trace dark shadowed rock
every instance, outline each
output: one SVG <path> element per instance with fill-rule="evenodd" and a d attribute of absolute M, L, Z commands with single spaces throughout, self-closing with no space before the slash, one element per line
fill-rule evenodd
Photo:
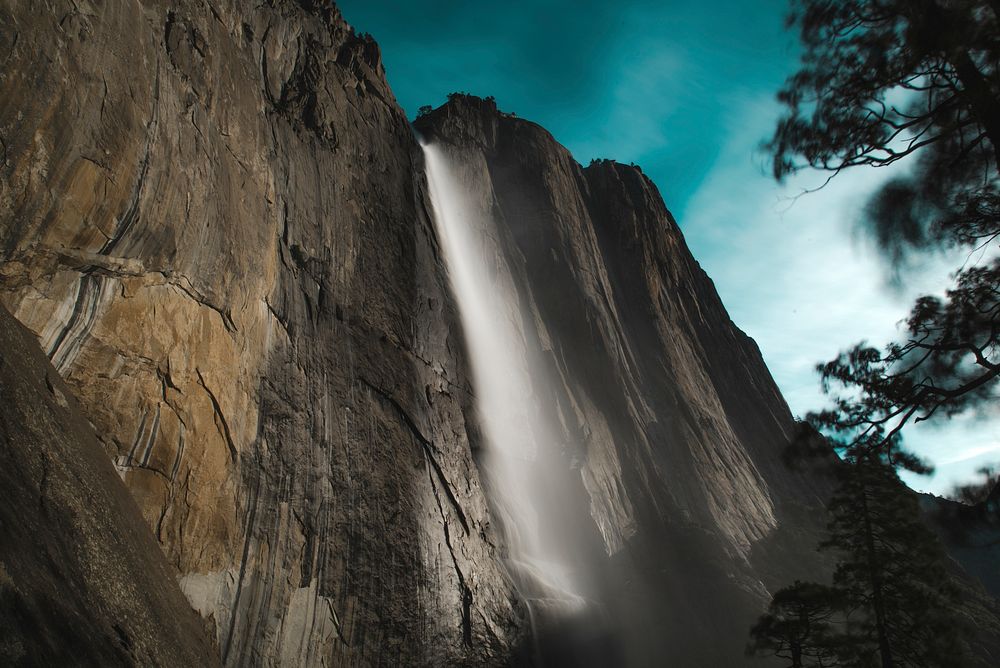
<path fill-rule="evenodd" d="M 603 160 L 583 169 L 543 128 L 499 113 L 493 103 L 463 96 L 418 120 L 418 130 L 444 147 L 483 217 L 496 225 L 497 271 L 515 286 L 528 364 L 556 380 L 533 388 L 541 409 L 558 418 L 562 430 L 549 452 L 551 527 L 576 565 L 590 574 L 587 610 L 575 616 L 527 607 L 505 564 L 506 539 L 495 523 L 476 457 L 482 440 L 457 313 L 434 229 L 421 149 L 387 85 L 377 44 L 349 28 L 331 2 L 205 0 L 0 2 L 0 299 L 37 337 L 65 385 L 39 364 L 5 360 L 11 379 L 32 389 L 11 440 L 35 428 L 32 415 L 60 416 L 55 392 L 73 393 L 171 565 L 191 606 L 209 623 L 226 665 L 486 665 L 523 664 L 740 666 L 747 630 L 774 587 L 824 572 L 815 555 L 829 484 L 814 472 L 788 470 L 780 457 L 794 423 L 754 343 L 734 326 L 652 183 L 638 169 Z M 113 564 L 114 535 L 74 554 L 52 552 L 51 566 L 5 557 L 0 583 L 17 625 L 0 651 L 16 652 L 42 637 L 54 662 L 74 648 L 101 664 L 156 657 L 162 637 L 188 637 L 168 654 L 197 665 L 197 625 L 180 612 L 158 632 L 146 623 L 177 598 L 160 562 L 150 566 L 149 592 L 137 578 L 114 595 L 142 610 L 118 632 L 105 611 L 79 624 L 66 624 L 90 604 L 80 564 Z M 27 473 L 5 487 L 39 500 L 35 514 L 78 508 L 72 520 L 106 517 L 101 501 L 75 505 L 48 482 L 94 459 L 51 458 L 52 446 L 2 454 Z M 106 464 L 93 493 L 123 496 L 119 482 Z M 28 598 L 8 595 L 8 581 L 35 588 Z M 63 594 L 46 574 L 64 572 Z M 11 545 L 33 540 L 27 527 Z"/>
<path fill-rule="evenodd" d="M 637 168 L 600 160 L 583 169 L 542 127 L 499 112 L 492 101 L 454 95 L 449 103 L 417 120 L 418 131 L 445 148 L 481 218 L 495 220 L 498 252 L 519 292 L 518 314 L 534 365 L 548 370 L 554 386 L 534 388 L 564 429 L 554 456 L 563 458 L 564 481 L 550 483 L 568 506 L 559 525 L 590 526 L 589 539 L 574 547 L 580 569 L 597 574 L 592 596 L 606 607 L 607 633 L 618 640 L 627 659 L 639 666 L 669 658 L 671 665 L 735 665 L 742 662 L 747 627 L 769 597 L 768 588 L 823 571 L 814 550 L 825 520 L 822 510 L 829 483 L 815 474 L 791 471 L 780 458 L 794 421 L 753 342 L 732 324 L 712 284 L 692 256 L 653 184 Z M 554 647 L 564 642 L 552 631 Z"/>
<path fill-rule="evenodd" d="M 387 84 L 376 43 L 353 32 L 330 2 L 201 0 L 0 3 L 0 300 L 39 337 L 44 350 L 71 387 L 165 552 L 191 604 L 211 623 L 226 664 L 432 664 L 497 662 L 524 633 L 519 605 L 502 568 L 465 425 L 470 396 L 455 317 L 428 215 L 419 147 Z"/>
<path fill-rule="evenodd" d="M 970 632 L 971 643 L 976 655 L 984 660 L 981 665 L 990 666 L 1000 664 L 1000 567 L 1000 522 L 995 505 L 990 505 L 988 500 L 972 506 L 927 494 L 920 494 L 919 499 L 920 507 L 928 524 L 938 535 L 952 560 L 952 567 L 957 585 L 961 592 L 962 608 L 959 613 L 963 623 Z"/>
<path fill-rule="evenodd" d="M 113 665 L 208 666 L 218 664 L 217 650 L 204 623 L 188 605 L 162 552 L 71 393 L 38 346 L 36 338 L 0 306 L 0 665 Z"/>

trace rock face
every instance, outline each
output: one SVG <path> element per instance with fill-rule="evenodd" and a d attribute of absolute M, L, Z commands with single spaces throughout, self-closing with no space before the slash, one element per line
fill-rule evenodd
<path fill-rule="evenodd" d="M 0 300 L 39 337 L 43 348 L 78 398 L 171 564 L 192 606 L 211 621 L 226 664 L 429 664 L 497 662 L 523 634 L 518 603 L 501 564 L 465 428 L 469 394 L 455 314 L 431 231 L 417 142 L 386 84 L 376 44 L 355 34 L 326 2 L 82 2 L 0 1 L 0 255 Z"/>
<path fill-rule="evenodd" d="M 545 410 L 556 415 L 563 429 L 558 446 L 567 478 L 560 486 L 575 508 L 559 524 L 591 525 L 593 539 L 573 548 L 581 567 L 601 575 L 591 595 L 607 607 L 607 635 L 621 640 L 615 652 L 633 664 L 646 665 L 668 655 L 676 665 L 735 665 L 741 661 L 748 623 L 767 597 L 765 585 L 787 583 L 795 573 L 817 575 L 819 565 L 805 557 L 814 549 L 823 514 L 806 515 L 822 508 L 827 484 L 789 471 L 779 456 L 792 430 L 792 418 L 754 343 L 731 323 L 710 280 L 693 259 L 654 185 L 637 168 L 600 160 L 584 169 L 541 127 L 498 112 L 493 101 L 455 95 L 449 103 L 416 121 L 426 140 L 444 147 L 479 213 L 475 218 L 494 222 L 499 273 L 518 285 L 520 304 L 512 318 L 523 322 L 531 365 L 548 370 L 553 386 L 534 388 Z"/>
<path fill-rule="evenodd" d="M 205 625 L 184 598 L 158 546 L 71 393 L 45 357 L 31 334 L 0 306 L 0 534 L 0 665 L 118 665 L 203 666 L 218 665 L 217 652 Z"/>
<path fill-rule="evenodd" d="M 329 4 L 304 0 L 141 2 L 0 0 L 0 300 L 32 331 L 80 404 L 158 541 L 192 606 L 212 625 L 222 661 L 229 665 L 503 665 L 513 657 L 532 661 L 529 615 L 504 565 L 504 548 L 475 459 L 480 437 L 460 327 L 433 227 L 420 147 L 386 83 L 377 45 L 353 32 Z M 614 660 L 687 666 L 738 665 L 747 629 L 772 586 L 809 573 L 823 486 L 786 470 L 778 456 L 793 422 L 753 343 L 733 325 L 652 184 L 635 168 L 602 161 L 584 169 L 539 126 L 502 115 L 490 102 L 460 98 L 418 121 L 419 131 L 443 145 L 497 231 L 498 266 L 517 287 L 529 356 L 559 381 L 535 393 L 563 426 L 557 450 L 565 473 L 552 482 L 576 538 L 566 544 L 595 576 L 590 595 L 602 613 L 596 639 L 536 623 L 543 656 L 577 660 L 572 643 Z"/>

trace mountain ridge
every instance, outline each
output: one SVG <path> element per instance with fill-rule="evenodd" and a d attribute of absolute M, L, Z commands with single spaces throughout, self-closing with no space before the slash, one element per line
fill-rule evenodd
<path fill-rule="evenodd" d="M 592 616 L 576 621 L 535 614 L 512 578 L 507 540 L 482 466 L 485 444 L 466 343 L 434 220 L 422 148 L 387 82 L 376 42 L 347 26 L 334 4 L 280 0 L 249 7 L 234 0 L 127 3 L 55 1 L 40 10 L 23 1 L 0 5 L 0 80 L 9 94 L 0 100 L 0 302 L 34 334 L 89 422 L 163 552 L 183 594 L 212 630 L 224 665 L 479 665 L 610 658 L 641 665 L 666 656 L 679 666 L 740 665 L 747 627 L 765 604 L 770 588 L 826 569 L 814 552 L 826 482 L 811 472 L 789 472 L 779 454 L 795 424 L 753 341 L 736 328 L 651 181 L 637 168 L 602 160 L 584 168 L 541 126 L 502 113 L 488 100 L 461 96 L 414 121 L 424 140 L 442 142 L 490 239 L 497 277 L 513 286 L 518 299 L 507 315 L 519 324 L 526 369 L 544 369 L 553 382 L 533 381 L 539 408 L 558 418 L 558 437 L 544 453 L 558 472 L 548 483 L 561 520 L 548 527 L 580 570 L 588 572 Z"/>

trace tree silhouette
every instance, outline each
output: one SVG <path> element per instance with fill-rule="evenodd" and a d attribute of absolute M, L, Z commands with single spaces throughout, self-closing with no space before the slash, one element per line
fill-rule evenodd
<path fill-rule="evenodd" d="M 952 612 L 957 605 L 957 592 L 945 567 L 945 557 L 936 536 L 921 521 L 915 495 L 897 477 L 893 469 L 870 457 L 862 457 L 847 464 L 840 472 L 840 484 L 830 504 L 830 535 L 821 547 L 835 550 L 841 557 L 834 574 L 834 586 L 844 592 L 847 603 L 847 627 L 841 647 L 841 657 L 847 665 L 878 665 L 884 668 L 947 666 L 956 668 L 962 664 L 960 630 Z"/>
<path fill-rule="evenodd" d="M 944 247 L 995 247 L 1000 231 L 1000 96 L 1000 0 L 795 0 L 789 22 L 798 28 L 803 46 L 802 66 L 778 95 L 786 109 L 768 146 L 772 153 L 774 173 L 778 179 L 805 168 L 829 171 L 831 178 L 844 169 L 860 166 L 887 166 L 912 156 L 907 173 L 890 181 L 871 201 L 865 214 L 868 227 L 890 258 L 899 263 L 909 252 Z M 951 416 L 996 400 L 1000 368 L 1000 259 L 961 269 L 945 297 L 923 297 L 912 307 L 904 340 L 879 351 L 861 343 L 820 367 L 826 392 L 833 394 L 834 409 L 810 415 L 808 419 L 825 433 L 870 448 L 897 452 L 891 464 L 926 471 L 926 465 L 898 450 L 898 433 L 906 424 L 936 415 Z"/>
<path fill-rule="evenodd" d="M 806 166 L 836 172 L 855 165 L 888 165 L 931 145 L 955 142 L 953 147 L 971 154 L 985 149 L 995 166 L 1000 144 L 1000 105 L 996 97 L 998 43 L 997 0 L 795 0 L 789 23 L 799 28 L 804 50 L 801 69 L 790 78 L 778 96 L 787 109 L 770 145 L 775 154 L 774 171 L 779 178 Z"/>
<path fill-rule="evenodd" d="M 774 594 L 768 611 L 752 629 L 748 654 L 771 654 L 791 660 L 790 667 L 877 666 L 881 668 L 957 668 L 964 665 L 963 630 L 954 615 L 958 594 L 945 567 L 945 558 L 936 536 L 921 522 L 915 494 L 899 481 L 894 469 L 870 454 L 851 458 L 837 469 L 838 485 L 829 505 L 830 515 L 829 532 L 820 549 L 833 551 L 838 558 L 831 586 L 799 582 Z"/>
<path fill-rule="evenodd" d="M 835 666 L 836 647 L 839 637 L 834 631 L 833 619 L 839 614 L 843 604 L 843 595 L 840 590 L 815 583 L 796 581 L 792 586 L 778 591 L 774 594 L 767 613 L 761 616 L 750 632 L 751 641 L 747 648 L 747 655 L 764 654 L 787 659 L 789 668 L 804 668 L 808 666 Z"/>
<path fill-rule="evenodd" d="M 956 487 L 952 493 L 952 497 L 970 506 L 985 505 L 991 513 L 1000 514 L 1000 496 L 996 492 L 998 483 L 1000 483 L 1000 469 L 989 466 L 978 469 L 980 480 L 970 482 Z"/>
<path fill-rule="evenodd" d="M 821 644 L 800 632 L 801 625 L 778 624 L 764 616 L 755 628 L 756 649 L 790 653 L 793 641 L 799 645 L 800 665 L 908 667 L 962 666 L 962 630 L 951 614 L 958 602 L 936 537 L 921 523 L 915 495 L 898 480 L 897 468 L 927 473 L 930 466 L 901 447 L 901 430 L 909 423 L 981 408 L 996 400 L 1000 363 L 1000 260 L 961 267 L 945 296 L 923 296 L 913 305 L 902 340 L 879 350 L 860 343 L 818 369 L 833 407 L 810 415 L 792 452 L 837 451 L 844 462 L 834 467 L 840 482 L 830 504 L 829 536 L 822 547 L 839 555 L 831 589 L 841 602 L 825 617 Z M 802 65 L 778 95 L 786 109 L 769 144 L 775 177 L 780 180 L 802 169 L 819 169 L 834 177 L 846 168 L 889 166 L 906 159 L 909 169 L 882 188 L 865 209 L 867 227 L 893 262 L 901 263 L 909 253 L 945 247 L 995 248 L 1000 232 L 1000 29 L 1000 0 L 794 0 L 789 23 L 798 28 L 803 48 Z M 803 584 L 776 593 L 769 615 L 803 606 Z M 830 439 L 825 448 L 816 430 Z M 995 485 L 988 498 L 1000 495 Z"/>
<path fill-rule="evenodd" d="M 948 527 L 957 535 L 962 536 L 965 528 L 961 520 L 975 520 L 974 526 L 980 529 L 991 526 L 994 530 L 987 540 L 987 544 L 1000 544 L 1000 540 L 996 535 L 996 529 L 1000 529 L 1000 469 L 989 466 L 978 469 L 979 479 L 969 481 L 954 488 L 950 496 L 961 503 L 958 521 Z"/>
<path fill-rule="evenodd" d="M 903 427 L 910 421 L 921 422 L 940 412 L 951 416 L 996 399 L 996 380 L 1000 372 L 1000 351 L 997 346 L 1000 328 L 1000 262 L 987 267 L 973 267 L 959 274 L 956 286 L 947 292 L 944 299 L 928 296 L 918 299 L 907 321 L 907 339 L 903 342 L 890 344 L 884 352 L 861 344 L 841 354 L 837 359 L 819 366 L 824 391 L 833 396 L 833 409 L 808 414 L 808 420 L 822 431 L 844 437 L 854 446 L 885 450 L 890 464 L 919 472 L 930 470 L 924 463 L 892 446 Z"/>

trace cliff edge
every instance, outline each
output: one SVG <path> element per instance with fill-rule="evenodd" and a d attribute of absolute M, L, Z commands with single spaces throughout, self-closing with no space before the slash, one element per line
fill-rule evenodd
<path fill-rule="evenodd" d="M 753 341 L 731 322 L 712 283 L 691 255 L 680 231 L 651 181 L 638 168 L 601 159 L 584 168 L 540 126 L 499 111 L 492 100 L 454 94 L 448 103 L 415 121 L 424 139 L 445 151 L 478 212 L 470 218 L 494 226 L 483 238 L 495 239 L 500 274 L 517 286 L 519 299 L 510 318 L 522 322 L 531 364 L 547 370 L 554 382 L 534 392 L 563 427 L 558 439 L 566 478 L 560 485 L 573 508 L 559 524 L 589 526 L 593 538 L 575 547 L 589 570 L 602 575 L 591 595 L 608 606 L 609 634 L 622 640 L 622 654 L 638 666 L 668 655 L 679 665 L 735 665 L 741 662 L 747 626 L 769 598 L 768 589 L 799 577 L 817 577 L 823 569 L 816 552 L 829 482 L 812 472 L 791 471 L 780 458 L 794 422 Z"/>
<path fill-rule="evenodd" d="M 217 649 L 204 623 L 188 605 L 161 551 L 72 394 L 41 351 L 34 336 L 0 306 L 0 662 L 4 665 L 114 665 L 209 666 L 218 664 Z"/>

